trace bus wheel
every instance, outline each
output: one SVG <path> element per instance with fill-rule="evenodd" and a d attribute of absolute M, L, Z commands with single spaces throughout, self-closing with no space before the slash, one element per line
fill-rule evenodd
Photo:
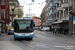
<path fill-rule="evenodd" d="M 14 38 L 14 40 L 17 40 L 17 38 Z"/>

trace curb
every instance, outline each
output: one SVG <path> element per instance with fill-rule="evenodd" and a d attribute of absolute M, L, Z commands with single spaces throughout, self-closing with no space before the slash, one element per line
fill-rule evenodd
<path fill-rule="evenodd" d="M 72 36 L 74 35 L 70 34 L 66 35 L 62 34 L 53 34 L 58 36 L 65 37 L 72 38 L 75 38 L 75 34 L 74 37 Z M 49 31 L 48 32 L 48 33 L 52 34 L 54 33 Z M 46 32 L 46 31 L 45 30 L 45 32 Z"/>
<path fill-rule="evenodd" d="M 2 33 L 1 32 L 0 37 L 5 36 L 8 34 L 6 33 Z"/>

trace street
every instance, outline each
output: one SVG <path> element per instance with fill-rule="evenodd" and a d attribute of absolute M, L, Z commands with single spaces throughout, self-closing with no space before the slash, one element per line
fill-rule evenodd
<path fill-rule="evenodd" d="M 63 35 L 62 36 L 55 34 L 50 33 L 52 32 L 44 31 L 39 31 L 35 30 L 34 32 L 34 36 L 33 40 L 21 39 L 23 40 L 14 40 L 14 39 L 13 35 L 7 35 L 0 37 L 0 50 L 75 50 L 75 39 L 68 37 L 67 37 Z"/>

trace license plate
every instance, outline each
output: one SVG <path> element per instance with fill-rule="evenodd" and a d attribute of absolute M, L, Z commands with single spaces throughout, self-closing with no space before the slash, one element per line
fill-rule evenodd
<path fill-rule="evenodd" d="M 24 38 L 26 37 L 21 37 Z"/>

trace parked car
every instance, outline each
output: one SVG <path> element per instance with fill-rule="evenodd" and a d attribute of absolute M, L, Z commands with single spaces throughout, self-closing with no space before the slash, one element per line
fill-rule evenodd
<path fill-rule="evenodd" d="M 49 31 L 50 28 L 48 27 L 44 27 L 39 30 L 43 31 Z"/>
<path fill-rule="evenodd" d="M 8 35 L 13 34 L 14 34 L 14 29 L 9 29 L 8 34 Z"/>

